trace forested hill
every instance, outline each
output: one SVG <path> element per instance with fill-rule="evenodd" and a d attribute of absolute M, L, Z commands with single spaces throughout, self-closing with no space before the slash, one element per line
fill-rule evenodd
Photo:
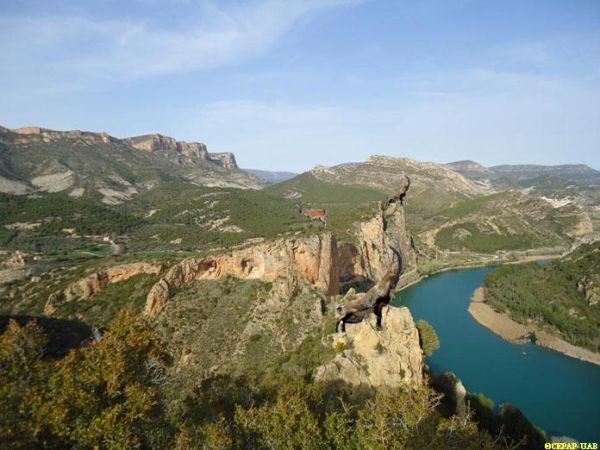
<path fill-rule="evenodd" d="M 556 261 L 544 266 L 534 263 L 522 265 L 507 265 L 488 275 L 485 280 L 486 300 L 493 308 L 501 312 L 508 312 L 515 321 L 522 323 L 533 321 L 548 328 L 563 339 L 575 345 L 581 346 L 596 352 L 600 352 L 600 240 L 590 244 L 581 245 L 573 252 Z"/>

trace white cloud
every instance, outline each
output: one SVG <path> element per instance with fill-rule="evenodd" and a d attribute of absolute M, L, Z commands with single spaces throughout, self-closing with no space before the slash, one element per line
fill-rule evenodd
<path fill-rule="evenodd" d="M 44 70 L 46 78 L 84 80 L 120 79 L 217 67 L 251 58 L 268 50 L 298 21 L 308 16 L 336 7 L 357 4 L 361 0 L 315 0 L 293 1 L 264 0 L 243 3 L 239 6 L 221 9 L 209 3 L 210 8 L 186 8 L 181 2 L 178 6 L 191 14 L 184 20 L 160 24 L 155 20 L 105 19 L 83 16 L 54 16 L 45 14 L 37 16 L 8 16 L 0 19 L 0 40 L 2 47 L 0 62 L 4 67 L 13 67 L 13 76 L 35 70 Z M 192 7 L 200 2 L 189 2 Z"/>

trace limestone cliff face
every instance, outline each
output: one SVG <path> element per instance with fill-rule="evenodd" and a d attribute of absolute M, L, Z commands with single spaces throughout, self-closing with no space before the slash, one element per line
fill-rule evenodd
<path fill-rule="evenodd" d="M 63 290 L 55 292 L 48 297 L 44 310 L 44 315 L 51 315 L 55 310 L 57 304 L 77 300 L 86 300 L 102 290 L 110 284 L 126 280 L 136 275 L 143 273 L 155 275 L 160 275 L 164 270 L 164 266 L 145 263 L 133 263 L 112 267 L 102 271 L 94 273 L 85 278 L 79 280 Z"/>
<path fill-rule="evenodd" d="M 272 281 L 280 277 L 301 280 L 323 290 L 330 295 L 338 294 L 343 284 L 366 278 L 376 281 L 383 277 L 392 263 L 392 255 L 388 246 L 401 249 L 404 259 L 404 273 L 409 272 L 416 267 L 416 256 L 411 244 L 411 239 L 406 229 L 403 207 L 393 206 L 387 210 L 378 212 L 374 218 L 358 225 L 356 243 L 345 243 L 338 246 L 335 237 L 329 233 L 302 238 L 281 239 L 276 241 L 260 244 L 221 255 L 187 259 L 172 267 L 150 291 L 147 298 L 145 313 L 151 317 L 155 316 L 164 306 L 171 296 L 185 284 L 198 280 L 212 280 L 230 276 L 242 279 L 256 279 L 264 281 Z"/>
<path fill-rule="evenodd" d="M 237 169 L 238 167 L 235 157 L 232 153 L 226 152 L 222 152 L 220 153 L 209 153 L 208 158 L 210 161 L 217 162 L 222 165 L 223 169 L 230 170 Z"/>
<path fill-rule="evenodd" d="M 332 337 L 332 344 L 338 353 L 334 359 L 317 369 L 314 376 L 317 381 L 325 382 L 338 380 L 354 385 L 364 385 L 376 388 L 381 386 L 396 387 L 408 385 L 416 387 L 423 385 L 424 356 L 420 346 L 418 330 L 408 308 L 400 308 L 389 306 L 384 309 L 383 328 L 380 332 L 376 330 L 373 315 L 359 324 L 348 324 L 346 334 Z"/>
<path fill-rule="evenodd" d="M 64 131 L 59 131 L 36 127 L 25 127 L 12 130 L 3 129 L 6 133 L 11 133 L 13 141 L 18 144 L 47 143 L 57 142 L 67 139 L 75 139 L 83 143 L 91 145 L 101 143 L 123 143 L 139 150 L 151 152 L 159 152 L 176 157 L 179 161 L 184 162 L 198 163 L 200 161 L 205 161 L 213 163 L 227 170 L 232 170 L 238 168 L 234 155 L 230 153 L 209 153 L 204 143 L 178 141 L 171 137 L 158 134 L 152 134 L 120 139 L 111 136 L 104 132 L 97 133 L 78 130 Z"/>
<path fill-rule="evenodd" d="M 403 285 L 403 281 L 410 272 L 416 268 L 417 261 L 410 234 L 407 232 L 404 209 L 401 205 L 393 205 L 383 210 L 378 211 L 376 215 L 368 221 L 357 224 L 356 243 L 345 243 L 340 246 L 340 279 L 344 284 L 360 278 L 366 278 L 376 281 L 382 278 L 392 265 L 393 255 L 390 251 L 389 246 L 400 250 L 403 256 L 403 270 L 404 276 L 399 283 L 399 287 Z"/>
<path fill-rule="evenodd" d="M 231 153 L 209 153 L 205 144 L 196 142 L 187 143 L 189 142 L 178 141 L 171 137 L 165 136 L 158 134 L 153 134 L 134 137 L 125 139 L 125 142 L 137 149 L 152 152 L 162 152 L 176 156 L 183 161 L 190 162 L 208 161 L 216 164 L 227 170 L 232 170 L 238 168 L 234 155 Z"/>
<path fill-rule="evenodd" d="M 148 316 L 153 317 L 161 310 L 172 295 L 185 284 L 198 280 L 212 280 L 230 276 L 242 279 L 256 279 L 264 281 L 272 281 L 281 276 L 291 280 L 298 279 L 322 289 L 329 294 L 337 294 L 339 290 L 337 259 L 337 244 L 334 236 L 329 233 L 303 238 L 283 239 L 234 251 L 229 254 L 208 257 L 200 259 L 195 258 L 187 259 L 172 267 L 151 290 L 148 295 L 145 310 Z"/>

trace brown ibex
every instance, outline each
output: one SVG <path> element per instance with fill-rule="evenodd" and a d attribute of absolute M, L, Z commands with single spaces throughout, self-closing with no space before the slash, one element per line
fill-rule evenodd
<path fill-rule="evenodd" d="M 337 307 L 336 312 L 338 317 L 336 325 L 336 332 L 339 332 L 339 326 L 341 323 L 341 330 L 345 333 L 345 323 L 358 323 L 365 319 L 373 311 L 377 318 L 377 329 L 381 329 L 382 314 L 382 310 L 384 306 L 388 305 L 391 300 L 391 293 L 398 283 L 403 267 L 402 256 L 400 252 L 390 246 L 390 248 L 395 255 L 397 260 L 396 267 L 394 267 L 375 285 L 365 293 L 359 295 L 356 299 Z"/>
<path fill-rule="evenodd" d="M 406 180 L 406 184 L 403 187 L 398 193 L 394 195 L 389 197 L 386 201 L 385 206 L 389 206 L 393 203 L 400 201 L 400 204 L 403 205 L 403 202 L 407 192 L 410 186 L 410 179 L 406 174 L 405 176 Z"/>
<path fill-rule="evenodd" d="M 306 209 L 303 204 L 297 204 L 296 207 L 298 208 L 299 214 L 308 217 L 311 221 L 318 220 L 323 223 L 326 229 L 327 223 L 327 209 Z"/>

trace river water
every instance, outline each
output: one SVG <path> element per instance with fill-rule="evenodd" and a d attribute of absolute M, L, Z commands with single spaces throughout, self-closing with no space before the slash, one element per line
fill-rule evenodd
<path fill-rule="evenodd" d="M 483 279 L 494 268 L 481 268 L 447 272 L 434 275 L 400 292 L 393 304 L 408 306 L 415 320 L 424 319 L 433 325 L 438 335 L 441 346 L 431 357 L 427 358 L 427 363 L 436 373 L 445 370 L 454 372 L 462 381 L 469 392 L 480 392 L 493 400 L 496 405 L 509 402 L 520 408 L 531 421 L 553 436 L 569 436 L 583 442 L 600 442 L 600 366 L 578 360 L 533 344 L 518 345 L 507 342 L 480 325 L 471 317 L 467 310 L 473 291 L 483 284 Z"/>

